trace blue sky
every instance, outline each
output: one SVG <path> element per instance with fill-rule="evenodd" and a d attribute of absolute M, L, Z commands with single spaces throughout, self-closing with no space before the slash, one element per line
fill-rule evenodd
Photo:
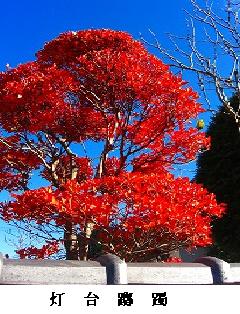
<path fill-rule="evenodd" d="M 0 71 L 4 71 L 7 63 L 12 67 L 35 59 L 34 53 L 42 48 L 44 43 L 54 38 L 63 32 L 71 30 L 77 30 L 93 28 L 106 28 L 126 31 L 133 35 L 137 40 L 140 36 L 141 32 L 145 38 L 149 37 L 148 29 L 154 31 L 161 42 L 168 47 L 166 32 L 177 34 L 183 33 L 185 28 L 185 18 L 182 8 L 189 9 L 189 0 L 178 0 L 166 1 L 156 0 L 142 1 L 128 0 L 117 1 L 103 0 L 99 1 L 65 0 L 20 1 L 14 0 L 10 1 L 2 0 L 0 6 L 0 40 L 1 44 L 0 63 Z M 0 252 L 8 253 L 12 256 L 16 247 L 7 244 L 5 240 L 6 232 L 9 228 L 6 224 L 0 222 Z M 1 200 L 7 195 L 5 193 L 0 194 Z M 190 170 L 194 170 L 194 164 L 189 167 Z M 193 81 L 190 85 L 194 85 Z"/>
<path fill-rule="evenodd" d="M 51 40 L 60 33 L 70 30 L 76 30 L 94 28 L 108 28 L 127 31 L 132 34 L 135 38 L 139 38 L 139 33 L 148 33 L 148 27 L 162 35 L 166 32 L 173 32 L 175 33 L 184 28 L 184 24 L 182 8 L 187 7 L 188 0 L 174 1 L 161 1 L 157 0 L 143 1 L 128 0 L 118 1 L 103 0 L 101 1 L 62 0 L 42 1 L 8 1 L 2 0 L 0 7 L 1 11 L 0 28 L 1 46 L 0 68 L 5 70 L 5 64 L 8 63 L 13 66 L 34 59 L 34 53 L 43 46 L 44 42 Z"/>

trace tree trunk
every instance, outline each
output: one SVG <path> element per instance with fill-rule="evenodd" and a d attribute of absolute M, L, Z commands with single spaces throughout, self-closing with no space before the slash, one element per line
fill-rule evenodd
<path fill-rule="evenodd" d="M 78 260 L 79 258 L 79 248 L 77 236 L 76 231 L 74 224 L 70 221 L 69 221 L 65 224 L 65 228 L 64 237 L 65 241 L 66 259 L 69 260 Z M 76 166 L 73 155 L 72 157 L 71 155 L 70 163 L 71 177 L 72 180 L 77 178 L 78 169 Z"/>
<path fill-rule="evenodd" d="M 69 260 L 78 260 L 79 258 L 79 249 L 78 242 L 77 238 L 76 231 L 72 222 L 70 222 L 70 221 L 66 223 L 65 228 L 64 236 L 65 242 L 64 242 L 66 253 L 66 259 Z"/>
<path fill-rule="evenodd" d="M 92 223 L 94 222 L 87 222 L 86 224 L 84 237 L 81 238 L 79 242 L 80 242 L 79 250 L 79 254 L 80 260 L 86 261 L 88 257 L 89 245 L 90 240 L 94 224 Z"/>

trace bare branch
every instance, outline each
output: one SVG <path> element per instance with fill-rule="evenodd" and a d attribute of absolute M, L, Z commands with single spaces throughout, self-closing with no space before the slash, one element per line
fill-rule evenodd
<path fill-rule="evenodd" d="M 231 104 L 231 97 L 234 95 L 240 95 L 239 61 L 240 45 L 240 27 L 238 13 L 240 6 L 239 2 L 227 0 L 225 13 L 220 12 L 217 14 L 214 10 L 214 4 L 205 0 L 205 6 L 201 6 L 197 0 L 190 0 L 192 7 L 192 11 L 184 10 L 187 17 L 187 24 L 188 34 L 179 36 L 168 34 L 169 41 L 174 49 L 168 50 L 161 45 L 154 32 L 150 30 L 153 40 L 151 43 L 141 36 L 142 41 L 146 44 L 156 48 L 169 65 L 173 68 L 180 69 L 182 74 L 185 71 L 189 71 L 195 74 L 198 81 L 199 89 L 205 100 L 206 104 L 206 109 L 212 113 L 216 111 L 210 106 L 212 95 L 208 92 L 214 88 L 215 94 L 220 102 L 225 108 L 227 113 L 234 117 L 240 131 L 240 121 L 239 117 L 240 107 L 234 109 Z M 208 86 L 213 86 L 209 90 Z"/>

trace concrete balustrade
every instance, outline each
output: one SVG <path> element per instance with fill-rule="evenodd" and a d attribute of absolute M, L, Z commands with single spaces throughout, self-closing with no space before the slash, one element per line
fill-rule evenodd
<path fill-rule="evenodd" d="M 3 284 L 95 284 L 107 284 L 106 272 L 105 268 L 99 262 L 91 261 L 84 262 L 74 261 L 36 260 L 25 260 L 3 259 L 3 265 L 0 277 L 0 283 Z"/>
<path fill-rule="evenodd" d="M 240 263 L 231 263 L 230 266 L 230 273 L 229 280 L 227 280 L 231 283 L 240 283 Z"/>
<path fill-rule="evenodd" d="M 39 260 L 26 260 L 6 259 L 0 252 L 0 284 L 95 284 L 115 284 L 209 284 L 219 284 L 240 283 L 240 263 L 229 264 L 223 261 L 213 257 L 201 257 L 194 263 L 126 263 L 116 256 L 111 254 L 102 255 L 94 261 L 87 261 Z"/>
<path fill-rule="evenodd" d="M 128 276 L 128 283 L 131 284 L 212 284 L 213 280 L 211 272 L 211 268 L 206 266 L 202 264 L 194 263 L 129 263 L 127 268 Z"/>

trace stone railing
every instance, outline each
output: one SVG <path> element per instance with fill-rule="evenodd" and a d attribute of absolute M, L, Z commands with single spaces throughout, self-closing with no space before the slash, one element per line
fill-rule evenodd
<path fill-rule="evenodd" d="M 81 261 L 31 260 L 25 260 L 7 259 L 0 255 L 0 284 L 95 284 L 176 284 L 228 284 L 240 282 L 240 263 L 229 264 L 214 257 L 202 257 L 198 259 L 193 263 L 126 263 L 116 256 L 108 254 L 100 257 L 95 261 L 89 261 L 85 262 Z"/>

